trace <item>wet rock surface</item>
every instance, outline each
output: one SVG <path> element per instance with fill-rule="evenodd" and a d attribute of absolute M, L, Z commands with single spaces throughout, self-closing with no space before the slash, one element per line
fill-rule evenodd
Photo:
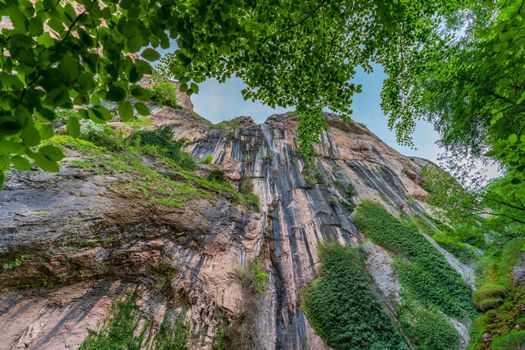
<path fill-rule="evenodd" d="M 323 134 L 317 147 L 319 172 L 311 177 L 298 152 L 295 128 L 297 120 L 289 115 L 273 115 L 261 126 L 242 116 L 233 127 L 217 128 L 198 118 L 192 112 L 164 107 L 154 110 L 151 121 L 158 126 L 170 126 L 175 137 L 188 139 L 185 147 L 197 160 L 212 155 L 212 165 L 224 171 L 226 180 L 238 187 L 249 181 L 260 200 L 260 213 L 249 210 L 224 198 L 191 200 L 183 209 L 150 204 L 136 194 L 114 190 L 123 175 L 94 175 L 76 167 L 64 166 L 58 174 L 32 172 L 11 174 L 10 180 L 0 194 L 0 262 L 7 262 L 24 255 L 20 267 L 0 273 L 0 328 L 4 335 L 0 349 L 76 349 L 90 330 L 96 330 L 108 316 L 111 304 L 120 296 L 138 288 L 142 291 L 141 307 L 155 321 L 151 331 L 155 333 L 168 307 L 173 309 L 190 325 L 190 349 L 209 349 L 225 317 L 230 324 L 241 321 L 251 337 L 244 347 L 254 349 L 324 349 L 328 348 L 312 330 L 300 307 L 302 293 L 318 274 L 317 246 L 322 242 L 337 241 L 343 244 L 357 245 L 367 241 L 353 224 L 348 201 L 369 200 L 383 204 L 394 213 L 402 211 L 421 217 L 427 209 L 426 196 L 418 174 L 425 161 L 406 158 L 385 144 L 361 124 L 344 122 L 334 115 L 328 115 L 330 128 Z M 367 267 L 386 300 L 399 289 L 388 251 L 369 242 L 364 245 L 368 254 Z M 261 295 L 255 295 L 244 287 L 237 270 L 255 260 L 259 261 L 267 275 L 266 287 Z M 351 198 L 348 187 L 355 189 L 356 195 Z"/>

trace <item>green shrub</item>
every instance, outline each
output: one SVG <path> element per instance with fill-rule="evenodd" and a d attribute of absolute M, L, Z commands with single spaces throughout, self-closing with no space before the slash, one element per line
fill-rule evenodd
<path fill-rule="evenodd" d="M 412 296 L 408 293 L 402 293 L 402 302 L 396 306 L 396 314 L 404 333 L 410 340 L 415 350 L 449 350 L 458 348 L 459 340 L 459 335 L 455 328 L 447 321 L 435 307 L 425 308 Z"/>
<path fill-rule="evenodd" d="M 208 176 L 208 178 L 210 181 L 223 182 L 225 174 L 223 170 L 217 168 L 212 170 L 211 171 Z"/>
<path fill-rule="evenodd" d="M 422 236 L 415 227 L 402 223 L 381 206 L 370 202 L 363 202 L 354 213 L 354 222 L 363 233 L 372 240 L 408 260 L 396 259 L 395 267 L 402 285 L 408 289 L 420 300 L 429 305 L 433 305 L 448 315 L 460 318 L 476 313 L 470 297 L 470 290 L 458 273 L 453 269 L 435 247 Z"/>
<path fill-rule="evenodd" d="M 211 154 L 210 154 L 206 156 L 201 159 L 200 162 L 202 164 L 209 164 L 213 162 L 213 158 Z"/>
<path fill-rule="evenodd" d="M 85 120 L 82 124 L 80 137 L 85 140 L 89 141 L 96 145 L 111 148 L 117 148 L 119 143 L 121 140 L 120 136 L 114 128 L 109 125 L 105 124 L 98 124 L 90 120 Z"/>
<path fill-rule="evenodd" d="M 525 348 L 525 330 L 516 330 L 509 333 L 503 336 L 497 338 L 492 341 L 492 350 L 502 350 L 521 349 Z"/>
<path fill-rule="evenodd" d="M 319 276 L 313 284 L 309 286 L 305 294 L 302 306 L 310 324 L 319 336 L 330 346 L 335 349 L 350 349 L 354 350 L 365 349 L 387 350 L 408 349 L 383 306 L 371 279 L 365 268 L 364 255 L 361 250 L 344 247 L 335 243 L 318 246 L 321 265 L 321 271 Z"/>
<path fill-rule="evenodd" d="M 139 295 L 136 292 L 120 302 L 113 304 L 110 316 L 98 333 L 90 331 L 84 342 L 80 345 L 79 350 L 137 350 L 141 349 L 146 336 L 150 329 L 150 323 L 146 322 L 139 334 L 135 335 L 139 322 L 139 311 L 136 304 Z M 173 325 L 166 315 L 157 334 L 153 340 L 154 350 L 186 350 L 188 347 L 188 340 L 189 332 L 188 328 L 183 321 L 178 321 Z"/>
<path fill-rule="evenodd" d="M 163 105 L 178 109 L 182 108 L 177 101 L 177 90 L 176 86 L 172 83 L 168 81 L 161 81 L 156 84 L 151 90 L 151 99 L 158 103 L 159 105 Z"/>
<path fill-rule="evenodd" d="M 481 311 L 485 311 L 496 308 L 497 307 L 503 303 L 503 299 L 498 297 L 494 297 L 496 298 L 491 298 L 483 299 L 476 303 L 476 307 Z"/>
<path fill-rule="evenodd" d="M 473 295 L 473 299 L 476 304 L 482 301 L 483 299 L 499 297 L 500 298 L 504 297 L 508 291 L 507 287 L 499 284 L 492 283 L 488 283 L 482 285 L 479 289 L 475 291 Z"/>
<path fill-rule="evenodd" d="M 7 271 L 19 268 L 22 264 L 27 258 L 27 256 L 25 255 L 21 255 L 13 260 L 5 263 L 2 266 L 3 270 L 6 271 Z"/>
<path fill-rule="evenodd" d="M 493 250 L 487 254 L 485 265 L 485 273 L 483 277 L 483 282 L 479 288 L 474 294 L 474 300 L 478 308 L 484 312 L 474 320 L 471 335 L 471 342 L 468 349 L 474 350 L 491 348 L 492 349 L 518 349 L 519 339 L 523 344 L 523 334 L 518 332 L 524 332 L 525 324 L 525 290 L 522 285 L 514 285 L 512 279 L 512 270 L 521 254 L 521 248 L 525 242 L 525 237 L 520 237 L 509 241 L 502 245 L 497 243 Z"/>
<path fill-rule="evenodd" d="M 185 140 L 173 140 L 173 134 L 169 127 L 163 127 L 152 131 L 144 130 L 138 131 L 129 136 L 127 140 L 128 144 L 139 146 L 154 146 L 158 147 L 164 156 L 171 159 L 182 168 L 188 170 L 194 170 L 197 166 L 191 155 L 181 150 Z"/>
<path fill-rule="evenodd" d="M 243 177 L 240 182 L 240 189 L 239 187 L 240 192 L 243 196 L 245 203 L 250 207 L 256 211 L 260 211 L 260 199 L 258 195 L 253 192 L 253 184 L 251 179 L 246 177 Z"/>
<path fill-rule="evenodd" d="M 266 284 L 268 279 L 268 275 L 264 271 L 261 264 L 257 261 L 252 261 L 254 262 L 249 263 L 247 267 L 241 266 L 237 268 L 237 275 L 243 286 L 248 289 L 252 291 L 254 294 L 259 296 L 263 294 L 266 288 Z"/>

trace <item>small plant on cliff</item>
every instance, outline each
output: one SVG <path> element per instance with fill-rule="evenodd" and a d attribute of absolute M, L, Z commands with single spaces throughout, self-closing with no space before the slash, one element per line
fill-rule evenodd
<path fill-rule="evenodd" d="M 320 246 L 318 251 L 321 263 L 321 273 L 312 285 L 306 291 L 302 306 L 309 322 L 317 333 L 328 345 L 337 350 L 342 349 L 346 350 L 373 349 L 409 350 L 382 304 L 379 296 L 365 267 L 364 256 L 361 250 L 342 246 L 336 243 L 332 243 Z"/>
<path fill-rule="evenodd" d="M 156 102 L 161 105 L 168 106 L 177 109 L 183 108 L 178 104 L 177 99 L 177 88 L 172 82 L 168 81 L 159 81 L 151 90 L 151 98 Z"/>
<path fill-rule="evenodd" d="M 240 186 L 239 190 L 243 196 L 244 200 L 248 206 L 249 206 L 256 211 L 260 211 L 260 200 L 258 196 L 254 193 L 252 180 L 250 178 L 242 177 L 239 186 Z"/>
<path fill-rule="evenodd" d="M 268 279 L 268 274 L 263 271 L 262 265 L 257 261 L 249 263 L 247 267 L 241 266 L 237 268 L 237 275 L 242 285 L 250 290 L 255 294 L 259 296 L 263 294 L 266 288 L 266 284 Z"/>
<path fill-rule="evenodd" d="M 213 162 L 213 158 L 211 154 L 210 154 L 206 156 L 201 159 L 200 162 L 202 164 L 211 164 Z"/>
<path fill-rule="evenodd" d="M 21 255 L 13 260 L 5 263 L 2 266 L 4 271 L 7 271 L 15 269 L 20 267 L 22 264 L 27 258 L 27 256 L 25 255 Z"/>
<path fill-rule="evenodd" d="M 166 314 L 159 330 L 154 340 L 155 350 L 184 350 L 188 349 L 189 330 L 183 320 L 178 320 L 173 324 L 169 319 L 167 314 Z"/>
<path fill-rule="evenodd" d="M 135 304 L 139 295 L 135 292 L 124 300 L 114 305 L 112 309 L 112 315 L 98 333 L 90 331 L 87 337 L 80 346 L 78 350 L 119 350 L 123 349 L 130 350 L 139 350 L 144 338 L 144 331 L 135 337 L 134 332 L 138 324 L 138 319 L 137 308 Z"/>

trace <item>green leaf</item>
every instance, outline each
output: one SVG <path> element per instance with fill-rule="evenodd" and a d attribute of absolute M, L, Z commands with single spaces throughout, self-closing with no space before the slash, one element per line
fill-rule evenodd
<path fill-rule="evenodd" d="M 23 145 L 13 142 L 5 140 L 0 140 L 0 153 L 5 154 L 20 153 L 23 149 Z"/>
<path fill-rule="evenodd" d="M 148 48 L 144 50 L 141 55 L 147 60 L 150 61 L 155 61 L 159 59 L 160 58 L 160 54 L 158 52 L 151 48 Z"/>
<path fill-rule="evenodd" d="M 36 153 L 32 155 L 32 157 L 35 162 L 42 170 L 50 172 L 57 172 L 59 171 L 59 167 L 57 162 L 49 159 L 42 154 L 40 153 Z"/>
<path fill-rule="evenodd" d="M 511 144 L 515 144 L 517 142 L 518 138 L 519 137 L 515 134 L 511 134 L 508 138 L 509 143 Z"/>
<path fill-rule="evenodd" d="M 197 93 L 199 92 L 199 88 L 197 84 L 193 83 L 191 83 L 191 91 L 192 89 L 193 93 Z"/>
<path fill-rule="evenodd" d="M 66 128 L 69 135 L 75 138 L 77 138 L 80 134 L 80 124 L 78 118 L 75 116 L 70 116 L 67 122 L 67 124 Z"/>
<path fill-rule="evenodd" d="M 36 146 L 40 143 L 41 139 L 40 135 L 38 131 L 33 125 L 29 125 L 23 130 L 22 134 L 22 138 L 24 142 L 24 145 L 29 146 L 29 147 Z"/>
<path fill-rule="evenodd" d="M 5 155 L 0 155 L 0 172 L 2 172 L 8 168 L 9 164 L 9 157 Z"/>
<path fill-rule="evenodd" d="M 57 162 L 58 161 L 62 160 L 65 156 L 61 150 L 57 147 L 49 145 L 44 145 L 46 146 L 42 146 L 39 150 L 39 153 L 43 155 L 51 161 Z"/>
<path fill-rule="evenodd" d="M 48 32 L 45 32 L 37 38 L 37 43 L 41 45 L 46 48 L 49 48 L 53 46 L 55 42 L 53 40 Z"/>
<path fill-rule="evenodd" d="M 119 115 L 122 121 L 129 121 L 133 116 L 133 107 L 130 102 L 126 101 L 120 103 L 118 110 Z"/>
<path fill-rule="evenodd" d="M 11 162 L 14 166 L 16 169 L 24 171 L 29 170 L 32 168 L 31 164 L 28 159 L 22 156 L 18 155 L 11 157 Z"/>
<path fill-rule="evenodd" d="M 38 127 L 41 138 L 41 140 L 43 140 L 51 138 L 54 134 L 53 128 L 51 124 L 45 123 L 47 124 L 42 124 Z"/>
<path fill-rule="evenodd" d="M 133 52 L 137 52 L 143 45 L 143 41 L 141 37 L 139 36 L 132 36 L 127 39 L 127 45 L 128 51 Z"/>
<path fill-rule="evenodd" d="M 151 98 L 151 92 L 146 89 L 142 87 L 137 85 L 131 89 L 131 95 L 138 99 L 143 100 L 145 100 Z"/>
<path fill-rule="evenodd" d="M 116 102 L 123 100 L 126 96 L 126 92 L 123 88 L 114 86 L 112 87 L 111 87 L 106 95 L 106 98 L 111 101 L 118 101 Z"/>
<path fill-rule="evenodd" d="M 135 108 L 140 115 L 146 116 L 150 114 L 150 112 L 148 108 L 144 103 L 138 102 L 136 103 L 135 104 Z"/>

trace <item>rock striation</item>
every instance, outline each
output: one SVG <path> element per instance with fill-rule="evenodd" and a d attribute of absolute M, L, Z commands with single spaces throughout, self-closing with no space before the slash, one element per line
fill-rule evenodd
<path fill-rule="evenodd" d="M 132 291 L 138 291 L 139 324 L 151 339 L 158 333 L 164 319 L 183 320 L 189 327 L 189 349 L 209 349 L 216 345 L 219 335 L 227 330 L 240 348 L 263 349 L 329 349 L 312 329 L 301 309 L 301 295 L 319 273 L 318 245 L 324 242 L 334 241 L 350 245 L 363 244 L 368 255 L 367 267 L 387 305 L 400 288 L 392 266 L 392 257 L 388 251 L 366 239 L 352 222 L 350 201 L 369 200 L 383 205 L 395 215 L 404 212 L 424 220 L 429 209 L 419 173 L 427 161 L 407 158 L 384 143 L 363 125 L 355 122 L 345 123 L 335 115 L 327 114 L 329 127 L 316 147 L 319 160 L 315 172 L 305 166 L 298 152 L 296 133 L 297 118 L 288 114 L 272 115 L 260 126 L 246 116 L 215 127 L 190 111 L 163 107 L 152 110 L 152 125 L 170 127 L 176 139 L 187 139 L 184 148 L 198 160 L 211 156 L 211 164 L 200 166 L 203 173 L 207 168 L 220 169 L 226 180 L 239 189 L 248 183 L 260 200 L 260 211 L 250 210 L 224 196 L 191 199 L 182 207 L 170 207 L 148 202 L 139 192 L 119 190 L 118 184 L 126 179 L 126 173 L 94 173 L 74 164 L 82 156 L 70 150 L 60 172 L 53 174 L 36 171 L 11 173 L 4 189 L 0 191 L 0 264 L 20 259 L 17 268 L 4 269 L 0 276 L 0 326 L 2 337 L 0 349 L 77 349 L 90 332 L 99 329 L 110 316 L 113 304 Z M 240 271 L 256 261 L 265 273 L 264 290 L 258 293 L 244 283 Z M 444 251 L 452 265 L 468 280 L 472 270 Z M 144 340 L 142 347 L 155 349 L 154 342 Z M 349 199 L 348 187 L 355 189 L 355 195 Z"/>

